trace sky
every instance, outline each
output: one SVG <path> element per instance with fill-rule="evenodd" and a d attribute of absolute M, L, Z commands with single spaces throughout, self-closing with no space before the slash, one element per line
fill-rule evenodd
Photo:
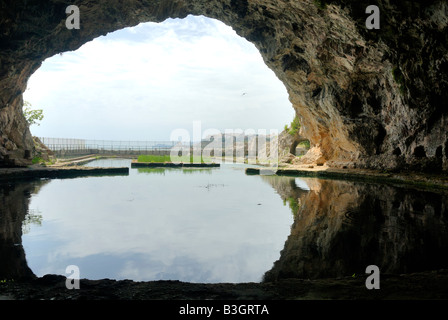
<path fill-rule="evenodd" d="M 219 131 L 232 130 L 281 130 L 294 119 L 294 112 L 285 87 L 270 69 L 265 64 L 260 54 L 254 45 L 238 35 L 232 28 L 219 21 L 201 16 L 189 16 L 184 19 L 169 19 L 161 23 L 144 23 L 99 37 L 85 44 L 77 50 L 56 55 L 45 60 L 42 65 L 30 78 L 24 96 L 34 109 L 43 109 L 44 117 L 39 126 L 33 125 L 30 130 L 34 136 L 43 137 L 138 141 L 168 141 L 175 129 L 184 129 L 193 134 L 193 122 L 200 123 L 202 133 L 211 128 Z"/>

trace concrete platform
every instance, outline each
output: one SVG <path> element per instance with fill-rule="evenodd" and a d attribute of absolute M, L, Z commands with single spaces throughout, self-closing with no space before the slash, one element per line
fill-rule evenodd
<path fill-rule="evenodd" d="M 131 168 L 152 168 L 150 167 L 157 168 L 155 167 L 180 168 L 184 167 L 187 168 L 205 168 L 220 167 L 220 163 L 213 163 L 209 164 L 201 163 L 202 164 L 196 163 L 179 163 L 181 164 L 172 163 L 164 162 L 166 163 L 146 162 L 141 162 L 133 161 L 131 164 Z"/>
<path fill-rule="evenodd" d="M 424 189 L 438 190 L 448 192 L 448 175 L 442 174 L 425 174 L 414 172 L 386 172 L 364 169 L 341 169 L 325 167 L 299 168 L 290 167 L 288 168 L 279 168 L 275 169 L 265 168 L 245 168 L 246 175 L 270 175 L 285 176 L 306 177 L 328 179 L 336 179 L 378 183 L 386 183 L 398 185 L 404 185 L 416 187 Z"/>
<path fill-rule="evenodd" d="M 28 180 L 44 178 L 72 178 L 90 176 L 122 175 L 129 175 L 129 167 L 109 168 L 74 167 L 53 167 L 31 166 L 26 168 L 0 168 L 0 182 L 7 182 L 17 180 Z"/>

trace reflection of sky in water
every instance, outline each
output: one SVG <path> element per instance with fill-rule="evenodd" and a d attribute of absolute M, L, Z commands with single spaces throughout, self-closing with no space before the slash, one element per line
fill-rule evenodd
<path fill-rule="evenodd" d="M 295 183 L 298 188 L 303 190 L 307 190 L 309 191 L 310 189 L 308 185 L 307 185 L 305 181 L 299 178 L 295 178 Z"/>
<path fill-rule="evenodd" d="M 37 276 L 49 273 L 64 274 L 66 265 L 74 264 L 80 266 L 81 278 L 99 279 L 103 278 L 145 280 L 169 279 L 194 282 L 237 282 L 260 281 L 262 276 L 278 258 L 290 231 L 293 218 L 289 209 L 270 185 L 263 182 L 260 176 L 246 176 L 240 165 L 226 165 L 219 168 L 185 173 L 180 169 L 161 171 L 156 169 L 153 174 L 130 169 L 130 176 L 81 178 L 51 181 L 31 198 L 30 209 L 39 210 L 43 217 L 42 226 L 32 225 L 29 233 L 23 235 L 23 244 L 29 266 Z M 130 165 L 128 160 L 107 160 L 96 162 L 101 166 L 117 166 Z"/>

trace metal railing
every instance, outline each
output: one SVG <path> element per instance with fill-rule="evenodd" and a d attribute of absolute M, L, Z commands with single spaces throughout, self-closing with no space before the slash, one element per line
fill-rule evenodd
<path fill-rule="evenodd" d="M 125 141 L 103 140 L 72 139 L 62 138 L 58 138 L 38 137 L 50 150 L 54 152 L 57 157 L 63 157 L 93 154 L 131 155 L 150 154 L 156 154 L 158 155 L 169 154 L 171 150 L 174 146 L 179 146 L 179 142 L 171 141 Z"/>
<path fill-rule="evenodd" d="M 104 155 L 125 155 L 129 156 L 148 155 L 171 155 L 171 150 L 175 147 L 190 148 L 190 153 L 193 154 L 195 148 L 205 149 L 210 141 L 203 141 L 195 143 L 191 142 L 187 143 L 183 143 L 176 141 L 126 141 L 77 139 L 57 138 L 39 137 L 42 143 L 48 147 L 58 158 L 67 158 L 77 156 L 81 156 L 93 154 Z M 245 157 L 248 155 L 248 143 L 240 140 L 238 148 L 232 144 L 229 146 L 223 142 L 221 147 L 214 149 L 217 153 L 212 152 L 214 155 L 225 156 L 227 154 L 239 155 L 242 151 Z"/>

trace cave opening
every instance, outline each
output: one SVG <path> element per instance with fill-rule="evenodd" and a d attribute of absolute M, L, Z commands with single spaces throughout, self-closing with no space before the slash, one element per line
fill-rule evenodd
<path fill-rule="evenodd" d="M 122 2 L 105 2 L 93 3 L 81 0 L 77 3 L 82 17 L 79 31 L 66 28 L 67 2 L 54 0 L 45 3 L 28 1 L 5 3 L 10 9 L 1 11 L 0 16 L 3 31 L 0 37 L 3 49 L 0 55 L 0 166 L 27 166 L 30 162 L 26 158 L 33 149 L 33 140 L 21 110 L 28 80 L 44 60 L 61 52 L 66 56 L 99 36 L 144 22 L 162 22 L 168 19 L 182 19 L 189 15 L 209 17 L 223 22 L 256 47 L 265 63 L 283 84 L 296 115 L 300 116 L 304 123 L 302 135 L 310 140 L 312 147 L 305 160 L 311 164 L 323 161 L 334 167 L 368 167 L 374 169 L 393 168 L 397 166 L 394 148 L 405 140 L 407 147 L 400 150 L 404 163 L 412 163 L 415 156 L 411 145 L 416 146 L 421 141 L 430 141 L 430 145 L 424 145 L 425 153 L 445 143 L 446 137 L 443 133 L 434 139 L 428 139 L 430 133 L 413 134 L 414 130 L 402 126 L 403 122 L 413 129 L 418 126 L 414 120 L 420 117 L 418 123 L 431 123 L 428 129 L 435 130 L 444 125 L 435 103 L 444 102 L 446 81 L 444 72 L 445 52 L 441 49 L 446 38 L 446 19 L 435 19 L 447 15 L 443 0 L 416 5 L 412 9 L 388 2 L 379 2 L 379 8 L 398 17 L 387 14 L 381 18 L 389 21 L 379 30 L 366 30 L 365 1 L 332 1 L 323 6 L 312 0 L 291 2 L 247 1 L 228 0 L 215 2 L 190 1 Z M 85 131 L 107 125 L 111 114 L 117 114 L 124 109 L 103 111 L 104 119 L 95 126 L 82 108 L 85 103 L 78 103 L 75 108 L 52 108 L 66 111 L 68 117 L 84 115 Z M 419 20 L 421 38 L 435 45 L 428 47 L 422 42 L 415 41 L 415 30 L 399 27 Z M 69 101 L 79 93 L 72 88 L 60 103 Z M 409 90 L 403 91 L 402 80 L 397 78 L 396 70 L 400 70 Z M 36 132 L 47 126 L 52 110 L 39 128 L 33 127 Z M 251 120 L 256 112 L 249 114 L 237 114 L 240 119 Z M 117 86 L 111 95 L 118 101 L 122 99 Z M 401 51 L 407 46 L 414 48 L 401 57 Z M 94 107 L 99 111 L 106 103 L 104 99 Z M 426 84 L 422 87 L 414 86 L 411 79 L 417 79 L 415 83 Z M 31 100 L 36 108 L 48 107 Z M 124 132 L 120 127 L 112 125 L 116 132 Z M 106 75 L 97 82 L 111 80 Z M 249 97 L 244 91 L 239 90 L 240 96 Z M 446 169 L 446 150 L 442 162 Z M 422 163 L 431 157 L 419 157 Z M 129 114 L 122 113 L 123 123 Z M 77 127 L 74 133 L 84 131 Z M 134 60 L 131 54 L 127 62 Z M 417 111 L 423 105 L 424 112 Z M 426 67 L 430 72 L 422 72 Z"/>
<path fill-rule="evenodd" d="M 426 157 L 426 152 L 424 146 L 417 146 L 414 150 L 414 156 L 418 158 L 422 158 Z"/>
<path fill-rule="evenodd" d="M 215 128 L 223 133 L 228 129 L 267 129 L 277 129 L 280 133 L 287 120 L 295 116 L 285 85 L 276 77 L 273 71 L 266 66 L 260 53 L 254 45 L 236 34 L 233 29 L 220 21 L 202 16 L 189 15 L 182 19 L 168 19 L 160 23 L 146 22 L 101 36 L 85 44 L 75 51 L 63 52 L 45 60 L 40 68 L 30 77 L 23 99 L 44 111 L 43 125 L 31 127 L 34 136 L 45 137 L 136 141 L 168 141 L 173 130 L 180 128 L 191 130 L 191 124 L 198 120 L 202 122 L 202 129 Z"/>
<path fill-rule="evenodd" d="M 33 10 L 23 10 L 24 23 L 18 32 L 7 35 L 8 40 L 21 39 L 13 49 L 15 58 L 6 60 L 5 66 L 11 66 L 11 77 L 5 80 L 6 86 L 2 96 L 6 97 L 11 113 L 15 116 L 5 118 L 7 123 L 0 123 L 4 133 L 1 148 L 0 161 L 16 166 L 27 165 L 23 160 L 24 151 L 33 149 L 33 138 L 20 113 L 23 94 L 30 76 L 38 69 L 42 61 L 59 53 L 66 56 L 84 44 L 88 45 L 96 37 L 144 22 L 162 22 L 166 20 L 186 18 L 190 15 L 214 18 L 232 27 L 236 34 L 250 42 L 260 53 L 265 64 L 282 83 L 282 88 L 286 89 L 292 108 L 288 107 L 289 112 L 300 115 L 304 125 L 301 134 L 308 138 L 313 147 L 307 162 L 314 163 L 330 160 L 335 164 L 340 165 L 336 160 L 351 162 L 360 155 L 357 144 L 353 141 L 348 131 L 343 128 L 342 119 L 336 111 L 336 118 L 330 115 L 339 107 L 333 105 L 334 89 L 351 77 L 353 56 L 363 44 L 363 40 L 349 11 L 335 5 L 327 6 L 324 11 L 312 1 L 296 3 L 278 3 L 278 7 L 263 3 L 256 3 L 231 1 L 216 5 L 212 3 L 171 1 L 151 3 L 144 5 L 116 3 L 103 3 L 92 6 L 81 1 L 78 5 L 82 16 L 80 30 L 67 30 L 65 5 L 58 3 L 50 3 L 46 7 L 36 4 Z M 74 122 L 75 116 L 84 115 L 82 123 L 86 129 L 74 128 L 76 134 L 108 125 L 108 117 L 114 110 L 103 112 L 104 119 L 95 126 L 81 107 L 87 105 L 78 103 L 76 107 L 65 109 L 68 117 Z M 331 57 L 342 53 L 328 51 L 335 42 L 342 39 L 349 44 L 344 50 L 341 62 L 345 66 L 339 77 L 339 65 L 333 63 Z M 20 33 L 34 27 L 38 19 L 46 19 L 46 23 L 37 25 L 45 28 L 42 32 L 48 41 L 42 47 L 41 34 Z M 64 102 L 70 101 L 76 90 L 71 89 L 64 98 Z M 237 114 L 240 119 L 251 120 L 256 112 L 246 115 Z M 302 22 L 310 17 L 318 19 L 311 26 Z M 272 117 L 262 112 L 266 119 L 272 120 L 278 113 L 277 108 Z M 316 32 L 326 34 L 326 37 L 315 39 Z M 102 101 L 94 106 L 99 109 L 106 103 Z M 345 26 L 337 32 L 333 33 L 335 26 Z M 125 133 L 119 127 L 115 126 L 115 132 Z M 122 98 L 115 89 L 116 100 Z M 35 12 L 40 12 L 42 16 L 36 19 Z M 20 126 L 11 126 L 16 119 Z M 342 82 L 335 86 L 336 77 Z M 128 114 L 122 114 L 123 123 Z M 344 31 L 350 29 L 348 38 Z M 32 101 L 35 107 L 43 107 Z M 46 128 L 49 120 L 48 116 L 45 121 Z M 100 80 L 111 80 L 105 76 Z M 376 64 L 377 59 L 373 59 L 371 63 Z M 33 130 L 42 130 L 43 126 Z M 23 64 L 17 65 L 21 59 Z M 61 11 L 63 17 L 58 16 Z"/>

